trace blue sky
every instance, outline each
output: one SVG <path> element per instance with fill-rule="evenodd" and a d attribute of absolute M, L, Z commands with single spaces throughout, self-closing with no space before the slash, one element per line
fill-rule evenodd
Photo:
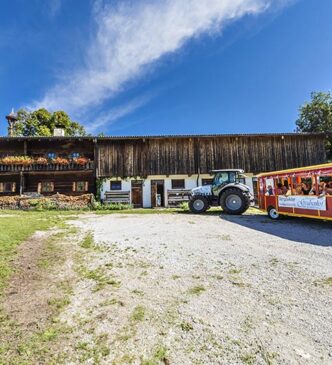
<path fill-rule="evenodd" d="M 332 21 L 332 0 L 326 0 L 108 0 L 12 0 L 0 2 L 1 29 L 0 34 L 0 134 L 6 134 L 6 123 L 4 116 L 12 109 L 45 107 L 51 110 L 64 110 L 87 127 L 88 131 L 94 134 L 101 132 L 113 135 L 286 132 L 294 130 L 299 105 L 309 100 L 311 91 L 327 91 L 332 89 Z"/>

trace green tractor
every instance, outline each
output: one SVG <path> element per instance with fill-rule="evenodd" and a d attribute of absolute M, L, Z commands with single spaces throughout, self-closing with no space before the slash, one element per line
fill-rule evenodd
<path fill-rule="evenodd" d="M 253 202 L 253 197 L 248 186 L 240 182 L 244 175 L 244 171 L 240 169 L 227 169 L 223 170 L 213 170 L 210 172 L 215 174 L 212 185 L 201 186 L 191 190 L 191 197 L 189 201 L 189 207 L 192 212 L 198 214 L 203 213 L 212 206 L 220 206 L 226 213 L 234 215 L 239 215 L 245 212 L 249 207 L 252 200 Z"/>

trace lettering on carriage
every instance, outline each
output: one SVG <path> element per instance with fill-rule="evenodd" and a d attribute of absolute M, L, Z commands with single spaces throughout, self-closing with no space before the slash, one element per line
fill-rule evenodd
<path fill-rule="evenodd" d="M 287 197 L 283 196 L 278 196 L 278 203 L 279 207 L 292 208 L 296 208 L 313 210 L 326 211 L 326 197 L 321 197 L 317 196 L 313 197 L 305 196 L 307 197 L 299 196 L 291 196 Z"/>

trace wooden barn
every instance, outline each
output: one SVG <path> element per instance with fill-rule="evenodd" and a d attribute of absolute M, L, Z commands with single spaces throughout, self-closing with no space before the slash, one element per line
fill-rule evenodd
<path fill-rule="evenodd" d="M 186 200 L 192 188 L 197 186 L 211 183 L 210 169 L 243 168 L 247 173 L 246 183 L 254 189 L 253 178 L 256 173 L 325 163 L 324 134 L 302 134 L 292 133 L 287 134 L 217 135 L 155 136 L 111 137 L 0 137 L 0 194 L 42 194 L 47 195 L 56 193 L 71 194 L 96 193 L 97 186 L 101 185 L 101 198 L 113 202 L 130 202 L 136 207 L 167 206 Z"/>
<path fill-rule="evenodd" d="M 104 200 L 131 202 L 134 206 L 141 207 L 168 206 L 187 199 L 191 189 L 197 186 L 211 183 L 210 171 L 214 169 L 231 168 L 241 168 L 246 171 L 247 177 L 244 182 L 254 190 L 254 175 L 260 172 L 296 167 L 325 162 L 324 134 L 308 134 L 290 133 L 286 134 L 219 135 L 154 136 L 120 137 L 110 137 L 98 138 L 97 147 L 98 155 L 96 160 L 97 172 L 98 177 L 103 178 L 102 192 L 101 196 Z"/>

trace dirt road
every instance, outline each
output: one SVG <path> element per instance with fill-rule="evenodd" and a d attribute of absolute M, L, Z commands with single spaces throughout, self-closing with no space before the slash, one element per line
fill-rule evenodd
<path fill-rule="evenodd" d="M 332 364 L 332 224 L 293 219 L 273 222 L 261 215 L 246 215 L 239 217 L 212 215 L 196 216 L 183 214 L 113 215 L 89 215 L 71 223 L 87 234 L 91 233 L 97 246 L 81 258 L 81 278 L 75 285 L 71 301 L 61 316 L 61 320 L 73 328 L 72 336 L 79 350 L 74 355 L 70 349 L 72 343 L 67 344 L 68 353 L 72 353 L 72 364 L 91 363 L 93 349 L 102 342 L 104 350 L 101 364 L 172 364 L 176 365 L 203 364 L 315 364 L 319 365 Z"/>

